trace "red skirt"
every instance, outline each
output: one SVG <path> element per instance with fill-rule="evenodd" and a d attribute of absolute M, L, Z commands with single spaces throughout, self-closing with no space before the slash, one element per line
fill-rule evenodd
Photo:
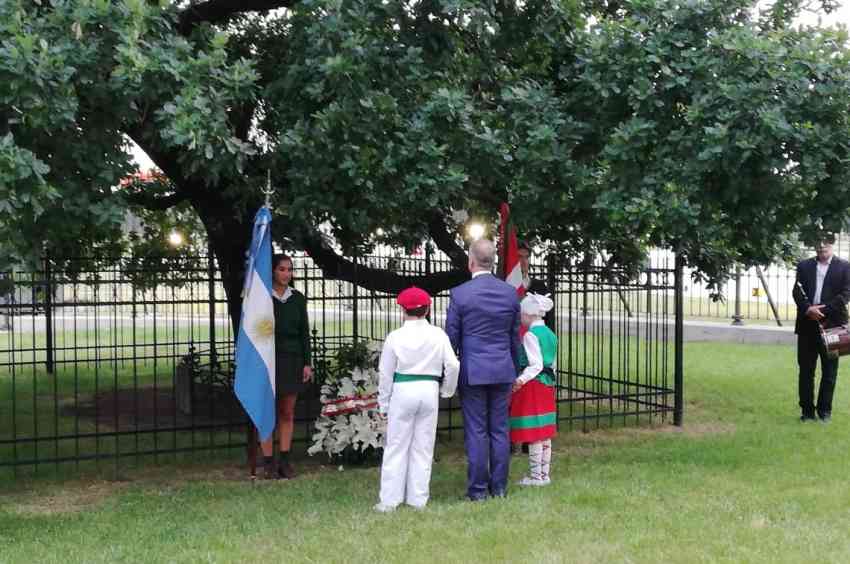
<path fill-rule="evenodd" d="M 514 443 L 532 443 L 548 439 L 556 435 L 556 411 L 554 386 L 549 386 L 542 383 L 535 378 L 524 385 L 512 395 L 511 400 L 509 426 L 510 424 L 510 440 Z"/>

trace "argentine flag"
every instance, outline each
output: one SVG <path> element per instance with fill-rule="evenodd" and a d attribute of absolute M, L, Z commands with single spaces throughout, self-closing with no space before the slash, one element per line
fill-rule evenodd
<path fill-rule="evenodd" d="M 256 213 L 244 284 L 241 317 L 236 347 L 235 393 L 257 429 L 261 441 L 271 437 L 276 421 L 275 398 L 275 369 L 274 312 L 272 299 L 271 238 L 270 229 L 271 215 L 268 207 L 263 207 Z"/>

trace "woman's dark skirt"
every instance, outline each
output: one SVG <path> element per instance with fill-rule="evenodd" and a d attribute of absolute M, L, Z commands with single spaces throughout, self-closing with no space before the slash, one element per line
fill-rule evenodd
<path fill-rule="evenodd" d="M 276 390 L 278 395 L 285 394 L 299 393 L 305 390 L 306 385 L 303 381 L 303 370 L 305 363 L 303 356 L 290 354 L 276 355 Z"/>

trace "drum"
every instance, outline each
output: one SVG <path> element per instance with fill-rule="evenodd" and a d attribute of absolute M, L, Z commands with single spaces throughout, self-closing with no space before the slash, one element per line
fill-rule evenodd
<path fill-rule="evenodd" d="M 850 354 L 850 328 L 847 326 L 840 326 L 829 328 L 825 328 L 821 324 L 820 331 L 822 340 L 827 353 L 831 357 L 836 358 L 840 356 L 844 356 Z"/>

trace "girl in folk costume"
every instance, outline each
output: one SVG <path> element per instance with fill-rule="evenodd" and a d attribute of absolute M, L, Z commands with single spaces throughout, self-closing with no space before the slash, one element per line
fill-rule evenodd
<path fill-rule="evenodd" d="M 456 390 L 459 362 L 443 329 L 431 325 L 425 317 L 430 310 L 431 298 L 423 289 L 412 287 L 400 292 L 397 302 L 404 310 L 404 325 L 386 336 L 379 364 L 379 411 L 388 418 L 381 473 L 380 501 L 374 508 L 382 512 L 393 511 L 402 501 L 415 508 L 423 508 L 427 503 L 438 415 L 439 396 L 450 398 Z"/>
<path fill-rule="evenodd" d="M 520 359 L 522 371 L 514 383 L 510 409 L 510 425 L 511 443 L 529 443 L 529 474 L 520 481 L 519 485 L 544 486 L 550 484 L 551 439 L 556 433 L 555 380 L 554 370 L 557 353 L 557 336 L 544 324 L 543 317 L 554 305 L 550 297 L 529 293 L 521 302 L 521 324 L 529 329 L 523 337 L 523 354 Z"/>

